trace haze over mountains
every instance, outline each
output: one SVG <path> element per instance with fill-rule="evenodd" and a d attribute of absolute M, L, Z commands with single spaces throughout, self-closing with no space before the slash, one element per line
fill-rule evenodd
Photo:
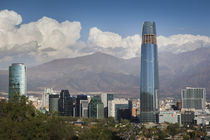
<path fill-rule="evenodd" d="M 110 92 L 114 92 L 123 96 L 129 97 L 139 97 L 139 85 L 140 63 L 140 58 L 134 58 L 126 60 L 109 55 L 98 52 L 94 54 L 86 56 L 74 58 L 62 59 L 58 59 L 53 61 L 29 68 L 28 69 L 28 90 L 42 90 L 46 87 L 50 87 L 56 89 L 68 89 L 72 92 L 82 91 L 83 92 L 90 92 L 99 91 Z M 210 90 L 210 48 L 204 47 L 206 48 L 200 48 L 196 50 L 179 54 L 175 54 L 168 52 L 159 53 L 159 64 L 160 86 L 160 96 L 163 97 L 171 96 L 180 98 L 180 90 L 186 86 L 203 87 L 207 88 L 207 97 Z M 8 72 L 4 70 L 0 70 L 0 90 L 7 92 L 8 86 Z"/>

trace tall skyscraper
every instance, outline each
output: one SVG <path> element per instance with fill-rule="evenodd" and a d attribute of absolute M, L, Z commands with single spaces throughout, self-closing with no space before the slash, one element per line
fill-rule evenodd
<path fill-rule="evenodd" d="M 186 89 L 182 89 L 181 92 L 182 106 L 182 110 L 186 109 L 187 110 L 201 110 L 205 109 L 206 99 L 206 89 L 204 88 L 198 88 L 186 87 Z"/>
<path fill-rule="evenodd" d="M 14 63 L 10 66 L 9 67 L 9 99 L 10 99 L 15 95 L 13 94 L 25 95 L 25 97 L 27 93 L 27 89 L 26 74 L 26 66 L 22 63 Z"/>
<path fill-rule="evenodd" d="M 61 90 L 60 97 L 58 103 L 58 109 L 61 115 L 66 116 L 73 116 L 73 101 L 72 96 L 71 98 L 68 90 Z"/>
<path fill-rule="evenodd" d="M 141 54 L 141 63 L 140 84 L 140 104 L 141 102 L 140 109 L 140 122 L 152 122 L 156 123 L 158 122 L 159 102 L 158 97 L 159 83 L 158 62 L 158 51 L 156 37 L 156 31 L 155 22 L 150 22 L 146 21 L 143 25 L 142 37 Z"/>

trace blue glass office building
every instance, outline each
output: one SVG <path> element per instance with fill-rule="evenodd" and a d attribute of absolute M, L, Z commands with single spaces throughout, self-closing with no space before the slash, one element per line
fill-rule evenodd
<path fill-rule="evenodd" d="M 158 96 L 159 84 L 158 63 L 158 51 L 156 37 L 156 29 L 155 22 L 147 22 L 149 21 L 145 22 L 144 21 L 142 35 L 141 56 L 141 63 L 140 84 L 140 122 L 144 123 L 145 122 L 152 122 L 156 123 L 158 122 L 159 104 Z"/>
<path fill-rule="evenodd" d="M 26 66 L 22 63 L 15 63 L 10 66 L 9 67 L 9 99 L 11 99 L 14 95 L 14 94 L 18 93 L 20 95 L 24 95 L 26 96 L 27 89 L 26 80 Z"/>

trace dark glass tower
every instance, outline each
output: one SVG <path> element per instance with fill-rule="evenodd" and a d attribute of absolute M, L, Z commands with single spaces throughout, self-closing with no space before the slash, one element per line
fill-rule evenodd
<path fill-rule="evenodd" d="M 140 109 L 140 122 L 144 123 L 145 122 L 152 122 L 156 123 L 158 122 L 159 104 L 158 96 L 159 84 L 158 63 L 158 51 L 156 37 L 156 31 L 155 22 L 150 22 L 146 21 L 143 25 L 142 37 L 141 54 L 141 63 L 140 84 L 140 104 L 141 102 Z"/>
<path fill-rule="evenodd" d="M 81 115 L 81 106 L 80 101 L 83 100 L 88 100 L 87 97 L 87 95 L 80 94 L 82 95 L 77 95 L 76 102 L 76 107 L 75 112 L 76 110 L 75 115 L 78 117 L 82 116 Z"/>
<path fill-rule="evenodd" d="M 64 116 L 73 116 L 73 101 L 72 96 L 71 98 L 68 90 L 61 90 L 60 97 L 58 101 L 58 109 L 61 115 Z"/>

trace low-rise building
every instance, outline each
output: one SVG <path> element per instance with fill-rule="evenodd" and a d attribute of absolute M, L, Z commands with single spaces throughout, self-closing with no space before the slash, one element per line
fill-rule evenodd
<path fill-rule="evenodd" d="M 191 126 L 195 124 L 194 117 L 195 119 L 195 112 L 193 111 L 185 111 L 181 113 L 181 123 L 182 125 Z"/>
<path fill-rule="evenodd" d="M 210 112 L 209 114 L 208 110 L 204 111 L 195 111 L 195 116 L 194 121 L 195 119 L 195 124 L 205 126 L 205 125 L 209 125 L 210 121 Z"/>
<path fill-rule="evenodd" d="M 165 123 L 166 122 L 175 124 L 176 123 L 181 124 L 181 113 L 178 111 L 161 111 L 159 114 L 159 123 Z"/>

